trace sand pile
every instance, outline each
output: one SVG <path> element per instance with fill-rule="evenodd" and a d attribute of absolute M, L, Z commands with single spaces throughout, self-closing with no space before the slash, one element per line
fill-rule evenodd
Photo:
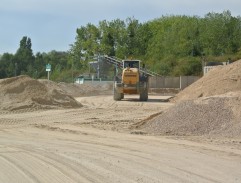
<path fill-rule="evenodd" d="M 64 91 L 67 95 L 71 95 L 73 97 L 91 96 L 96 95 L 101 95 L 112 94 L 113 86 L 112 82 L 110 83 L 93 83 L 95 84 L 89 83 L 80 84 L 72 83 L 67 83 L 61 82 L 56 85 L 56 83 L 45 79 L 39 79 L 40 82 L 43 83 L 48 86 L 52 87 L 54 84 L 55 88 L 56 86 L 60 89 Z"/>
<path fill-rule="evenodd" d="M 27 76 L 21 76 L 5 79 L 0 80 L 0 110 L 21 110 L 25 109 L 34 110 L 38 109 L 61 108 L 77 108 L 83 106 L 75 100 L 72 96 L 66 95 L 64 91 L 59 88 L 53 81 L 51 84 L 47 85 L 37 80 L 32 79 Z"/>
<path fill-rule="evenodd" d="M 200 97 L 204 97 L 223 94 L 229 92 L 241 91 L 241 60 L 240 60 L 225 66 L 218 66 L 214 69 L 213 69 L 204 76 L 194 83 L 188 87 L 186 88 L 178 94 L 177 93 L 176 97 L 172 100 L 177 102 L 185 100 L 196 99 Z"/>
<path fill-rule="evenodd" d="M 241 64 L 241 60 L 227 66 L 219 66 L 211 71 L 205 76 L 178 94 L 174 99 L 177 103 L 176 105 L 170 108 L 162 114 L 140 127 L 143 130 L 151 134 L 160 135 L 205 135 L 227 137 L 241 137 Z"/>
<path fill-rule="evenodd" d="M 64 83 L 58 83 L 58 85 L 62 90 L 66 92 L 66 94 L 70 95 L 74 97 L 90 96 L 97 95 L 101 95 L 112 94 L 113 87 L 112 83 L 110 84 L 101 84 L 103 83 L 97 84 L 82 84 Z"/>
<path fill-rule="evenodd" d="M 223 95 L 214 96 L 208 97 L 204 97 L 194 100 L 189 100 L 181 102 L 170 108 L 165 112 L 147 123 L 143 126 L 141 128 L 148 133 L 158 135 L 208 135 L 212 136 L 233 137 L 241 137 L 241 97 L 241 92 L 234 92 Z"/>

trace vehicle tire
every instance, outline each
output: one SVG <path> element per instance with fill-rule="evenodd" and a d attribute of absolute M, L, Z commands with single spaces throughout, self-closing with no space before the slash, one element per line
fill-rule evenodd
<path fill-rule="evenodd" d="M 148 87 L 144 88 L 141 88 L 140 93 L 140 101 L 147 101 L 148 99 Z"/>
<path fill-rule="evenodd" d="M 114 82 L 113 91 L 113 99 L 116 101 L 118 101 L 124 98 L 124 94 L 123 93 L 119 93 L 115 87 L 115 83 Z"/>
<path fill-rule="evenodd" d="M 124 99 L 124 93 L 121 93 L 121 99 Z"/>
<path fill-rule="evenodd" d="M 147 90 L 142 90 L 140 93 L 140 101 L 147 101 L 148 99 L 148 94 Z"/>

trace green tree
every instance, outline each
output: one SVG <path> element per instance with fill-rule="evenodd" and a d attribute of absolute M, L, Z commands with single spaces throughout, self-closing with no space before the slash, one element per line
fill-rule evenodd
<path fill-rule="evenodd" d="M 241 42 L 241 18 L 232 16 L 230 11 L 225 11 L 222 13 L 209 13 L 203 18 L 195 16 L 181 16 L 179 15 L 165 16 L 143 23 L 139 23 L 139 21 L 133 18 L 127 18 L 125 22 L 119 19 L 111 21 L 101 21 L 98 26 L 88 24 L 77 29 L 76 41 L 70 49 L 72 58 L 78 59 L 82 57 L 88 60 L 88 58 L 97 54 L 106 54 L 110 56 L 116 56 L 122 58 L 137 58 L 143 60 L 150 69 L 164 75 L 199 75 L 201 71 L 200 59 L 204 55 L 208 58 L 216 59 L 222 61 L 230 57 L 240 58 Z"/>
<path fill-rule="evenodd" d="M 11 77 L 15 75 L 15 69 L 16 71 L 15 65 L 13 61 L 14 54 L 13 56 L 13 54 L 5 53 L 1 56 L 0 61 L 0 78 L 2 78 Z"/>
<path fill-rule="evenodd" d="M 204 51 L 206 55 L 220 56 L 226 54 L 232 54 L 236 52 L 237 52 L 240 47 L 241 43 L 240 39 L 241 37 L 241 27 L 240 29 L 241 24 L 240 17 L 236 18 L 231 16 L 231 12 L 229 11 L 225 11 L 222 13 L 208 13 L 202 21 L 202 25 L 200 26 L 200 30 L 201 34 L 200 37 Z"/>
<path fill-rule="evenodd" d="M 17 72 L 16 70 L 17 75 L 22 74 L 26 74 L 32 76 L 34 73 L 33 64 L 34 66 L 34 58 L 35 60 L 31 46 L 32 47 L 31 39 L 25 36 L 21 39 L 20 44 L 20 46 L 15 54 L 13 59 L 17 66 Z"/>
<path fill-rule="evenodd" d="M 138 51 L 138 41 L 137 32 L 139 28 L 140 24 L 139 24 L 138 20 L 137 20 L 133 18 L 129 18 L 126 20 L 127 24 L 127 39 L 126 41 L 128 53 L 127 57 L 136 57 L 138 52 L 137 49 Z"/>

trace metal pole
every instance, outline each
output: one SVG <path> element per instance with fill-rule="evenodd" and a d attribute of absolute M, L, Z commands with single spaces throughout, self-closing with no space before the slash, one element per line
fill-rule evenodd
<path fill-rule="evenodd" d="M 49 79 L 49 70 L 48 72 L 48 81 Z"/>
<path fill-rule="evenodd" d="M 72 65 L 71 69 L 72 75 L 72 83 L 74 83 L 73 74 L 73 58 L 72 60 Z"/>
<path fill-rule="evenodd" d="M 180 88 L 182 91 L 182 77 L 180 75 L 179 80 L 180 84 Z"/>
<path fill-rule="evenodd" d="M 97 57 L 98 66 L 97 70 L 97 74 L 98 80 L 100 75 L 100 70 L 99 57 L 99 53 Z"/>

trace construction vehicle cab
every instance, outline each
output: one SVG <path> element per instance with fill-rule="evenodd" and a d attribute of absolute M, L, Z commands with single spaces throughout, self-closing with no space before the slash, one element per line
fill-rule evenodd
<path fill-rule="evenodd" d="M 140 70 L 140 60 L 123 60 L 123 69 L 120 77 L 117 73 L 114 80 L 114 85 L 113 89 L 114 95 L 114 100 L 120 100 L 124 98 L 124 94 L 139 94 L 140 96 L 140 101 L 147 101 L 148 99 L 148 75 L 142 72 L 141 74 Z"/>
<path fill-rule="evenodd" d="M 123 63 L 123 68 L 129 68 L 127 67 L 131 68 L 135 68 L 140 69 L 140 60 L 124 60 Z"/>

